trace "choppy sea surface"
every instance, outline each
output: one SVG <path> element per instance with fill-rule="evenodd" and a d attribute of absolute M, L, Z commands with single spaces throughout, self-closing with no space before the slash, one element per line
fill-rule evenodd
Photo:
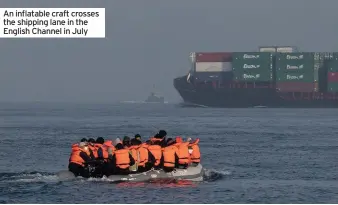
<path fill-rule="evenodd" d="M 131 103 L 109 104 L 66 104 L 38 103 L 34 104 L 18 103 L 1 103 L 0 108 L 0 203 L 338 203 L 338 109 L 266 109 L 262 108 L 240 109 L 183 108 L 173 104 L 144 104 Z M 156 133 L 160 129 L 165 129 L 170 137 L 177 135 L 199 137 L 203 164 L 205 171 L 204 181 L 197 183 L 180 182 L 165 184 L 137 183 L 113 183 L 106 179 L 78 179 L 71 181 L 60 181 L 56 175 L 58 171 L 67 169 L 71 144 L 89 135 L 100 136 L 110 139 L 139 133 L 145 138 Z"/>

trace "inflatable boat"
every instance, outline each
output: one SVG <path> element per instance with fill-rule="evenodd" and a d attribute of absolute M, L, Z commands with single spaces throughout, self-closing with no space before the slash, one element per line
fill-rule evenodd
<path fill-rule="evenodd" d="M 201 164 L 196 165 L 198 166 L 191 166 L 186 169 L 175 169 L 174 171 L 170 172 L 165 172 L 162 170 L 150 170 L 146 172 L 126 175 L 111 175 L 107 178 L 111 181 L 116 182 L 127 182 L 125 181 L 134 182 L 141 182 L 161 180 L 171 179 L 176 180 L 202 181 L 203 181 L 204 170 Z M 61 171 L 56 175 L 62 180 L 66 180 L 73 179 L 76 177 L 75 176 L 72 172 L 68 171 Z"/>

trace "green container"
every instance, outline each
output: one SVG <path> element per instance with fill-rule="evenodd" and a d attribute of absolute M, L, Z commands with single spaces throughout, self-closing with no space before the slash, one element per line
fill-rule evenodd
<path fill-rule="evenodd" d="M 277 62 L 276 65 L 276 71 L 291 72 L 313 72 L 314 68 L 314 62 L 295 62 L 285 63 Z"/>
<path fill-rule="evenodd" d="M 328 82 L 328 92 L 338 92 L 338 82 Z"/>
<path fill-rule="evenodd" d="M 327 63 L 328 68 L 328 72 L 338 72 L 338 58 L 337 60 L 335 59 L 331 59 L 333 60 L 329 60 Z"/>
<path fill-rule="evenodd" d="M 276 61 L 279 62 L 291 62 L 308 61 L 314 61 L 314 57 L 315 53 L 311 52 L 298 52 L 296 53 L 277 53 L 276 56 Z"/>
<path fill-rule="evenodd" d="M 235 52 L 232 56 L 232 64 L 234 76 L 234 79 L 237 80 L 250 82 L 261 81 L 271 81 L 273 80 L 272 76 L 273 62 L 272 58 L 273 54 L 268 52 Z"/>
<path fill-rule="evenodd" d="M 277 72 L 276 75 L 276 81 L 279 82 L 309 82 L 307 83 L 315 82 L 314 77 L 314 72 L 310 73 L 298 72 L 299 73 L 289 72 Z"/>
<path fill-rule="evenodd" d="M 252 71 L 244 71 L 240 73 L 239 72 L 235 73 L 234 78 L 236 80 L 250 82 L 257 82 L 255 81 L 266 82 L 273 81 L 273 77 L 272 72 L 264 70 L 263 72 L 257 71 L 258 72 Z"/>

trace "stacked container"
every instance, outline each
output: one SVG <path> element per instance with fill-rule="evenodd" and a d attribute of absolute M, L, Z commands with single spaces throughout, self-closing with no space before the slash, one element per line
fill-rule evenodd
<path fill-rule="evenodd" d="M 328 80 L 327 78 L 328 86 L 328 91 L 331 92 L 338 92 L 338 58 L 337 54 L 334 54 L 332 59 L 329 61 L 328 66 L 328 76 L 327 74 Z"/>
<path fill-rule="evenodd" d="M 233 53 L 232 62 L 232 68 L 234 76 L 234 80 L 238 81 L 251 82 L 268 82 L 273 81 L 273 66 L 272 53 L 266 52 L 237 52 Z"/>
<path fill-rule="evenodd" d="M 298 48 L 294 46 L 261 46 L 260 48 L 259 46 L 259 51 L 262 52 L 274 52 L 285 53 L 289 53 L 298 52 Z"/>
<path fill-rule="evenodd" d="M 277 53 L 276 60 L 276 88 L 281 92 L 313 92 L 317 91 L 318 87 L 318 82 L 317 84 L 318 76 L 318 68 L 315 69 L 316 62 L 315 59 L 315 53 L 308 53 L 302 52 L 300 53 Z"/>

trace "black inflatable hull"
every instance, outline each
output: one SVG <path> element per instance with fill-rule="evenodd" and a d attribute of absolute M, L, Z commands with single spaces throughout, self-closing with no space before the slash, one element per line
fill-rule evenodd
<path fill-rule="evenodd" d="M 142 173 L 133 174 L 125 175 L 112 175 L 108 177 L 109 180 L 115 182 L 121 182 L 125 181 L 136 182 L 142 182 L 156 180 L 164 180 L 169 179 L 178 180 L 201 181 L 203 181 L 203 177 L 204 173 L 203 166 L 200 164 L 196 166 L 189 167 L 186 169 L 177 169 L 172 172 L 165 172 L 162 170 L 152 170 Z M 75 175 L 71 172 L 67 171 L 61 171 L 56 175 L 62 180 L 67 180 L 74 179 Z"/>

